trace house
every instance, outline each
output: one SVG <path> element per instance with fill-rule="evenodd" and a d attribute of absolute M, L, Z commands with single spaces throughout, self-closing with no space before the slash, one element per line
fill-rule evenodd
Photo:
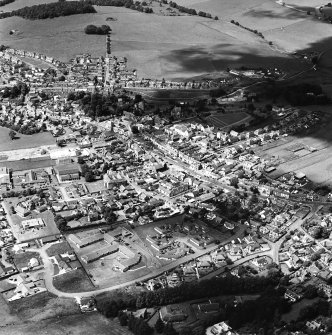
<path fill-rule="evenodd" d="M 207 328 L 206 333 L 206 335 L 238 335 L 238 333 L 234 332 L 232 329 L 226 322 L 223 321 L 219 323 L 214 325 L 211 327 Z"/>
<path fill-rule="evenodd" d="M 160 312 L 160 317 L 162 321 L 166 323 L 169 322 L 178 322 L 185 321 L 188 317 L 188 316 L 184 309 L 181 305 L 167 305 L 169 306 L 165 306 L 161 307 Z"/>

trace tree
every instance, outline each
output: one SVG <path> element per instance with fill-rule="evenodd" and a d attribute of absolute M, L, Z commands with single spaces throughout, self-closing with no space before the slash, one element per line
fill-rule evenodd
<path fill-rule="evenodd" d="M 163 332 L 165 326 L 162 320 L 160 319 L 162 318 L 158 318 L 158 319 L 154 327 L 157 333 L 160 334 Z"/>
<path fill-rule="evenodd" d="M 128 317 L 127 313 L 120 311 L 118 314 L 118 318 L 121 326 L 127 326 L 128 324 Z"/>
<path fill-rule="evenodd" d="M 171 323 L 167 323 L 165 327 L 164 326 L 163 335 L 176 335 L 178 334 Z"/>
<path fill-rule="evenodd" d="M 9 132 L 9 136 L 11 140 L 14 140 L 16 136 L 16 132 L 12 130 Z"/>
<path fill-rule="evenodd" d="M 85 177 L 86 182 L 90 182 L 94 181 L 94 176 L 92 172 L 88 171 L 85 175 L 84 177 Z"/>
<path fill-rule="evenodd" d="M 313 285 L 307 285 L 305 289 L 304 296 L 304 297 L 308 299 L 312 299 L 316 297 L 317 297 L 317 288 Z"/>
<path fill-rule="evenodd" d="M 66 231 L 68 227 L 67 228 L 67 223 L 65 219 L 60 215 L 56 215 L 54 221 L 55 219 L 55 222 L 59 230 L 63 232 L 64 231 Z"/>

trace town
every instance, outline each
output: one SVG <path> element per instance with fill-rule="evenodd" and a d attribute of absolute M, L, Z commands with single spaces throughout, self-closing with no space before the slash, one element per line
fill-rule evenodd
<path fill-rule="evenodd" d="M 10 129 L 10 142 L 20 141 L 19 136 L 50 133 L 53 143 L 1 152 L 0 173 L 1 194 L 0 285 L 2 296 L 9 302 L 24 300 L 49 292 L 61 297 L 75 298 L 82 312 L 102 310 L 95 296 L 100 293 L 132 286 L 142 292 L 153 292 L 213 278 L 254 278 L 280 271 L 287 281 L 284 299 L 290 304 L 321 296 L 327 299 L 331 297 L 332 258 L 330 249 L 331 219 L 331 190 L 317 187 L 302 171 L 280 173 L 278 168 L 293 155 L 309 155 L 320 150 L 296 140 L 296 135 L 314 132 L 330 119 L 327 113 L 294 107 L 258 103 L 259 94 L 242 91 L 229 97 L 210 97 L 202 104 L 184 102 L 162 105 L 147 101 L 130 87 L 182 89 L 219 89 L 252 75 L 257 80 L 272 74 L 269 70 L 249 71 L 231 70 L 228 81 L 183 84 L 160 81 L 141 82 L 134 71 L 128 72 L 125 59 L 111 59 L 109 35 L 106 58 L 96 67 L 89 55 L 78 56 L 68 64 L 32 53 L 3 48 L 0 55 L 2 84 L 0 125 Z M 135 313 L 158 331 L 164 327 L 171 327 L 182 334 L 187 329 L 199 328 L 220 314 L 222 304 L 227 303 L 217 297 L 210 300 L 201 299 L 154 308 L 138 309 Z M 207 327 L 206 334 L 239 334 L 223 321 Z M 323 317 L 306 322 L 305 329 L 328 332 L 329 324 Z M 38 58 L 55 66 L 45 69 L 30 65 L 19 57 Z M 110 115 L 105 115 L 101 100 L 107 86 Z M 226 302 L 234 308 L 251 297 L 237 296 Z M 268 154 L 270 149 L 282 145 L 287 155 Z M 127 314 L 119 314 L 119 321 L 127 325 Z M 204 108 L 204 118 L 199 113 Z M 242 329 L 241 334 L 250 334 Z"/>

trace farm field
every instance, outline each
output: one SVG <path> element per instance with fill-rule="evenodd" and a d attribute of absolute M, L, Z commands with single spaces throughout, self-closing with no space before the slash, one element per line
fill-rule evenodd
<path fill-rule="evenodd" d="M 53 136 L 48 132 L 40 133 L 32 135 L 25 135 L 17 133 L 17 138 L 13 140 L 10 139 L 9 134 L 10 129 L 4 127 L 0 127 L 0 151 L 2 151 L 31 148 L 43 145 L 48 145 L 55 144 L 55 140 Z"/>
<path fill-rule="evenodd" d="M 96 56 L 102 56 L 105 51 L 105 40 L 104 36 L 85 35 L 83 31 L 84 27 L 89 24 L 101 25 L 106 23 L 106 18 L 112 16 L 118 20 L 111 23 L 112 33 L 112 52 L 116 55 L 124 56 L 128 58 L 129 67 L 136 68 L 140 77 L 149 78 L 187 78 L 212 73 L 217 73 L 229 67 L 248 66 L 274 66 L 287 70 L 298 70 L 297 61 L 270 48 L 267 43 L 252 33 L 223 20 L 216 21 L 200 17 L 184 16 L 174 17 L 140 13 L 126 8 L 102 7 L 97 6 L 98 13 L 31 21 L 16 17 L 7 18 L 0 21 L 0 38 L 3 44 L 17 48 L 41 52 L 67 62 L 75 54 L 88 52 Z M 8 35 L 11 29 L 17 30 L 18 34 Z"/>
<path fill-rule="evenodd" d="M 332 32 L 331 25 L 320 21 L 312 15 L 308 16 L 306 13 L 307 9 L 312 11 L 314 7 L 322 5 L 322 2 L 318 0 L 295 0 L 285 1 L 286 5 L 293 6 L 305 12 L 301 12 L 285 7 L 284 7 L 272 0 L 251 0 L 247 1 L 237 0 L 232 1 L 220 0 L 209 0 L 205 1 L 193 0 L 177 0 L 178 4 L 209 12 L 213 15 L 217 15 L 223 20 L 229 21 L 234 20 L 247 27 L 262 32 L 267 41 L 272 41 L 276 48 L 290 52 L 305 50 L 311 50 L 322 51 L 328 49 L 327 45 Z M 330 64 L 331 57 L 325 57 Z M 303 34 L 304 30 L 307 33 Z"/>

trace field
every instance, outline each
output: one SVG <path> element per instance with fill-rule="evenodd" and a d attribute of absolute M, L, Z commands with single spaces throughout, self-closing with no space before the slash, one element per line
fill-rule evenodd
<path fill-rule="evenodd" d="M 129 335 L 128 329 L 120 327 L 117 319 L 109 320 L 98 313 L 91 313 L 82 315 L 74 299 L 60 298 L 56 297 L 51 294 L 46 292 L 21 300 L 13 302 L 9 304 L 0 296 L 0 335 L 43 335 L 47 334 L 52 335 L 61 335 L 65 334 L 78 335 L 91 335 L 89 334 L 102 335 L 106 334 L 115 335 Z"/>
<path fill-rule="evenodd" d="M 55 140 L 53 136 L 48 132 L 41 133 L 32 135 L 25 135 L 17 133 L 17 139 L 11 140 L 8 134 L 10 130 L 8 128 L 0 127 L 0 151 L 6 151 L 16 149 L 22 149 L 31 148 L 44 145 L 48 145 L 55 144 Z M 1 26 L 1 21 L 0 24 Z"/>
<path fill-rule="evenodd" d="M 55 276 L 53 279 L 54 287 L 55 287 L 59 290 L 65 292 L 81 292 L 94 290 L 95 288 L 88 277 L 83 269 L 78 269 L 66 273 L 61 275 Z"/>
<path fill-rule="evenodd" d="M 251 118 L 249 115 L 244 112 L 240 112 L 238 113 L 234 113 L 224 114 L 220 113 L 211 115 L 206 118 L 206 119 L 210 125 L 211 124 L 216 127 L 221 128 L 231 125 L 236 124 L 240 124 L 247 121 Z"/>
<path fill-rule="evenodd" d="M 184 16 L 175 17 L 144 14 L 124 8 L 102 7 L 97 6 L 97 14 L 78 15 L 53 19 L 30 21 L 16 17 L 0 20 L 0 38 L 3 44 L 18 48 L 34 51 L 38 51 L 67 62 L 75 54 L 88 52 L 99 57 L 105 53 L 105 38 L 101 36 L 85 35 L 83 31 L 84 27 L 89 24 L 101 25 L 106 23 L 106 18 L 112 16 L 118 20 L 111 23 L 112 33 L 112 52 L 116 55 L 126 56 L 130 67 L 137 68 L 140 77 L 175 78 L 185 78 L 212 73 L 217 73 L 227 68 L 244 65 L 249 66 L 276 66 L 290 71 L 299 69 L 293 59 L 270 48 L 267 43 L 253 34 L 230 23 L 222 20 L 216 21 L 200 17 Z M 17 34 L 9 35 L 9 30 L 19 30 Z"/>
<path fill-rule="evenodd" d="M 109 320 L 98 313 L 93 313 L 81 314 L 82 313 L 69 316 L 64 316 L 60 318 L 52 318 L 43 320 L 37 323 L 31 322 L 24 324 L 12 325 L 0 330 L 0 335 L 46 335 L 44 334 L 53 335 L 62 335 L 66 334 L 75 335 L 106 335 L 104 334 L 112 335 L 131 335 L 132 333 L 125 327 L 121 327 L 117 319 Z"/>

